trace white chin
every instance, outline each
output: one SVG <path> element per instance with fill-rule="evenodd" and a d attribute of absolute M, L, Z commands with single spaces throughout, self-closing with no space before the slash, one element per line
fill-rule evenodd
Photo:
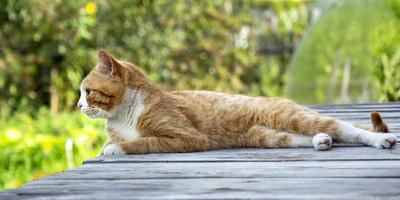
<path fill-rule="evenodd" d="M 90 118 L 94 119 L 97 118 L 108 118 L 110 117 L 110 113 L 107 112 L 103 110 L 98 108 L 93 108 L 95 109 L 90 109 L 90 111 L 83 109 L 81 111 Z"/>
<path fill-rule="evenodd" d="M 96 115 L 90 114 L 85 113 L 86 116 L 92 119 L 98 118 Z"/>

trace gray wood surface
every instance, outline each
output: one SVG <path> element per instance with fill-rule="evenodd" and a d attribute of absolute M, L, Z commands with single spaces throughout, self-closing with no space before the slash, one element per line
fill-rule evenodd
<path fill-rule="evenodd" d="M 132 162 L 145 162 L 149 163 L 156 162 L 210 162 L 271 162 L 294 161 L 315 161 L 334 160 L 338 161 L 355 160 L 365 161 L 372 160 L 400 160 L 400 148 L 385 150 L 361 146 L 354 147 L 349 147 L 333 148 L 328 151 L 313 151 L 313 149 L 307 148 L 266 149 L 246 149 L 224 150 L 209 151 L 205 152 L 187 153 L 159 154 L 138 155 L 126 156 L 103 156 L 85 161 L 85 163 L 106 163 L 115 162 L 119 163 Z"/>
<path fill-rule="evenodd" d="M 312 148 L 282 149 L 232 149 L 190 153 L 155 154 L 141 155 L 99 157 L 87 160 L 82 166 L 56 174 L 28 183 L 17 189 L 0 192 L 0 199 L 132 199 L 400 199 L 400 148 L 387 150 L 376 149 L 359 145 L 335 144 L 334 148 L 329 151 L 316 152 Z M 371 111 L 379 111 L 394 133 L 400 138 L 400 104 L 396 103 L 381 104 L 314 105 L 309 107 L 330 116 L 361 124 L 370 124 L 369 115 Z"/>
<path fill-rule="evenodd" d="M 215 162 L 209 163 L 203 162 L 159 163 L 157 165 L 146 163 L 119 163 L 95 164 L 88 164 L 82 167 L 62 173 L 56 176 L 47 177 L 46 180 L 81 180 L 104 179 L 112 180 L 113 179 L 171 179 L 190 178 L 377 178 L 381 177 L 392 178 L 400 177 L 400 162 L 386 161 L 349 161 L 345 162 L 341 161 L 327 161 L 323 162 L 319 161 L 297 162 L 257 162 L 249 164 L 249 162 Z"/>

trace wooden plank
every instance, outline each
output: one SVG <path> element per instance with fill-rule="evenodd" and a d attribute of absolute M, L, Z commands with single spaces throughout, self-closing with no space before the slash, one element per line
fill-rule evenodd
<path fill-rule="evenodd" d="M 143 163 L 118 163 L 96 164 L 88 164 L 73 170 L 68 171 L 47 177 L 43 180 L 82 180 L 105 179 L 149 179 L 204 178 L 316 178 L 320 177 L 331 178 L 369 178 L 378 177 L 385 178 L 396 177 L 400 178 L 400 160 L 398 161 L 349 161 L 345 162 L 341 161 L 329 161 L 323 162 L 317 161 L 295 162 L 258 162 L 250 164 L 246 162 L 228 163 L 230 162 L 202 163 L 159 163 L 155 164 Z"/>
<path fill-rule="evenodd" d="M 318 199 L 373 199 L 398 199 L 400 194 L 400 178 L 305 178 L 303 179 L 291 178 L 218 178 L 216 179 L 146 179 L 124 180 L 67 180 L 63 181 L 53 180 L 46 180 L 47 184 L 43 185 L 39 184 L 41 181 L 37 181 L 38 184 L 31 184 L 20 188 L 14 192 L 21 196 L 26 196 L 32 199 L 36 197 L 48 197 L 43 199 L 129 199 L 135 198 L 146 199 L 236 199 L 260 198 L 285 199 L 303 199 L 307 198 Z"/>
<path fill-rule="evenodd" d="M 381 107 L 383 108 L 376 107 L 372 108 L 366 107 L 357 108 L 339 107 L 334 108 L 330 107 L 319 107 L 321 108 L 308 107 L 316 111 L 321 112 L 342 112 L 349 113 L 350 111 L 353 112 L 369 113 L 374 111 L 377 112 L 383 112 L 381 113 L 388 112 L 395 112 L 399 110 L 400 108 L 400 107 Z"/>
<path fill-rule="evenodd" d="M 8 190 L 4 191 L 1 191 L 0 194 L 0 199 L 5 200 L 7 200 L 20 199 L 20 198 L 16 192 L 15 190 Z"/>
<path fill-rule="evenodd" d="M 316 109 L 314 108 L 310 108 L 312 109 L 319 112 L 341 113 L 349 113 L 356 112 L 366 114 L 368 115 L 370 113 L 376 111 L 374 112 L 385 113 L 392 113 L 399 112 L 400 108 L 400 107 L 398 108 L 375 108 L 377 109 L 369 108 L 337 108 L 333 109 L 321 108 Z"/>
<path fill-rule="evenodd" d="M 362 113 L 354 112 L 352 113 L 322 113 L 325 115 L 335 117 L 353 118 L 354 119 L 370 119 L 370 116 L 368 112 L 368 114 Z M 384 120 L 389 119 L 399 119 L 400 115 L 400 110 L 399 112 L 391 113 L 381 113 L 384 119 Z M 398 121 L 396 122 L 399 123 Z"/>
<path fill-rule="evenodd" d="M 338 119 L 349 122 L 354 123 L 361 124 L 370 125 L 371 123 L 369 118 L 357 118 L 359 119 L 352 117 L 338 117 Z M 384 118 L 385 122 L 389 125 L 389 127 L 393 124 L 397 124 L 398 122 L 398 118 Z"/>
<path fill-rule="evenodd" d="M 359 113 L 366 116 L 369 116 L 371 112 L 378 112 L 383 115 L 388 114 L 399 113 L 400 111 L 400 107 L 399 109 L 381 110 L 369 110 L 349 109 L 331 109 L 333 110 L 327 109 L 312 109 L 315 111 L 322 113 L 339 113 L 346 114 Z"/>
<path fill-rule="evenodd" d="M 343 108 L 354 109 L 365 108 L 369 109 L 388 108 L 398 108 L 400 107 L 400 103 L 374 103 L 370 104 L 340 104 L 322 105 L 308 105 L 306 106 L 315 109 L 334 109 Z"/>
<path fill-rule="evenodd" d="M 250 162 L 271 162 L 294 161 L 332 161 L 336 160 L 340 161 L 345 160 L 400 160 L 400 148 L 392 149 L 379 149 L 368 147 L 342 147 L 338 148 L 333 148 L 328 151 L 316 151 L 311 148 L 300 148 L 292 149 L 288 148 L 284 149 L 237 149 L 219 150 L 202 152 L 188 153 L 151 154 L 120 156 L 105 156 L 99 157 L 85 161 L 84 163 L 99 163 L 122 162 L 202 162 L 241 162 L 245 161 Z"/>

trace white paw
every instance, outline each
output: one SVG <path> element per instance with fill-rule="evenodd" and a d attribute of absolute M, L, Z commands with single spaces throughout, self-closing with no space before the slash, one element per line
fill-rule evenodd
<path fill-rule="evenodd" d="M 376 140 L 373 145 L 374 147 L 383 149 L 387 149 L 394 148 L 396 145 L 397 139 L 395 135 L 387 133 L 388 134 L 383 134 L 377 135 Z"/>
<path fill-rule="evenodd" d="M 332 147 L 333 142 L 332 141 L 332 137 L 324 133 L 317 133 L 319 134 L 314 135 L 312 141 L 312 142 L 314 149 L 319 151 L 328 150 Z"/>
<path fill-rule="evenodd" d="M 103 153 L 105 155 L 124 155 L 126 154 L 125 151 L 121 150 L 123 149 L 118 146 L 119 145 L 114 144 L 110 144 L 108 145 L 104 148 Z"/>

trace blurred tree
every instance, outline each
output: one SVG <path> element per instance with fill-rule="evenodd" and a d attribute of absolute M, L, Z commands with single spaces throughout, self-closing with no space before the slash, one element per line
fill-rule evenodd
<path fill-rule="evenodd" d="M 98 28 L 97 32 L 99 46 L 109 49 L 110 46 L 121 58 L 129 59 L 145 69 L 154 80 L 165 85 L 169 89 L 201 89 L 243 93 L 257 95 L 276 95 L 282 90 L 282 85 L 273 86 L 282 81 L 283 77 L 282 73 L 275 73 L 279 67 L 275 60 L 280 59 L 280 55 L 268 57 L 258 54 L 260 38 L 263 34 L 264 38 L 279 39 L 285 44 L 292 41 L 283 41 L 289 33 L 294 32 L 299 36 L 307 23 L 301 18 L 306 18 L 305 5 L 301 2 L 295 2 L 245 1 L 175 1 L 172 5 L 170 2 L 158 1 L 137 2 L 133 5 L 129 0 L 110 3 L 102 2 L 98 14 Z M 280 17 L 288 12 L 293 13 L 297 16 Z M 270 18 L 276 21 L 274 25 L 269 25 Z M 289 25 L 283 26 L 283 21 Z M 285 51 L 279 54 L 287 54 Z M 264 33 L 269 31 L 270 35 Z"/>
<path fill-rule="evenodd" d="M 77 88 L 85 68 L 92 61 L 93 51 L 95 44 L 91 42 L 93 35 L 89 32 L 95 23 L 95 18 L 85 11 L 85 2 L 76 0 L 68 1 L 39 0 L 11 1 L 2 1 L 0 8 L 0 44 L 1 48 L 0 57 L 0 97 L 7 106 L 2 106 L 2 109 L 8 109 L 12 111 L 19 107 L 25 110 L 34 109 L 42 105 L 49 105 L 51 99 L 53 113 L 60 108 L 71 106 L 75 100 Z"/>
<path fill-rule="evenodd" d="M 341 103 L 375 101 L 379 98 L 383 100 L 399 100 L 400 88 L 397 77 L 400 67 L 395 51 L 400 47 L 399 26 L 399 19 L 398 15 L 399 1 L 389 0 L 382 1 L 368 0 L 355 0 L 351 1 L 338 0 L 322 1 L 322 5 L 329 5 L 326 13 L 323 6 L 316 8 L 321 17 L 317 20 L 301 43 L 290 67 L 288 89 L 287 87 L 288 96 L 302 103 Z"/>
<path fill-rule="evenodd" d="M 12 112 L 19 108 L 26 111 L 33 110 L 43 105 L 50 105 L 53 114 L 62 109 L 68 109 L 75 105 L 80 80 L 95 64 L 95 51 L 99 48 L 106 48 L 118 58 L 133 62 L 145 69 L 152 79 L 169 89 L 202 89 L 258 95 L 277 95 L 281 93 L 284 82 L 285 67 L 296 43 L 300 40 L 302 32 L 308 21 L 306 7 L 304 1 L 240 1 L 236 0 L 214 1 L 150 1 L 146 0 L 94 1 L 29 0 L 23 1 L 3 0 L 0 7 L 0 44 L 2 48 L 0 55 L 0 97 L 6 104 L 8 109 Z M 260 54 L 266 48 L 279 50 Z M 289 50 L 284 49 L 289 46 Z"/>
<path fill-rule="evenodd" d="M 374 82 L 378 89 L 378 97 L 380 101 L 400 101 L 400 1 L 396 0 L 387 0 L 383 6 L 388 11 L 383 13 L 384 19 L 379 23 L 377 23 L 375 28 L 369 36 L 370 44 L 369 49 L 373 57 L 375 67 L 372 70 L 373 78 Z"/>

